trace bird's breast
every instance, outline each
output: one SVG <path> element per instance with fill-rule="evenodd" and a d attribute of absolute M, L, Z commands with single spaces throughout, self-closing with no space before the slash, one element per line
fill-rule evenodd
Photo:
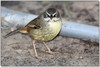
<path fill-rule="evenodd" d="M 51 21 L 49 21 L 46 25 L 46 26 L 41 29 L 31 31 L 32 38 L 36 40 L 44 41 L 48 41 L 51 40 L 56 37 L 58 33 L 59 33 L 61 29 L 61 24 L 62 26 L 61 21 L 55 21 L 57 22 Z"/>
<path fill-rule="evenodd" d="M 48 27 L 52 35 L 53 34 L 55 36 L 60 32 L 61 28 L 61 21 L 52 22 L 54 21 L 48 23 Z"/>

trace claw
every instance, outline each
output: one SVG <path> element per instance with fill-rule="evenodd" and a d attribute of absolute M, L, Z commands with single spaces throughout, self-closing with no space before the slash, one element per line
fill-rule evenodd
<path fill-rule="evenodd" d="M 40 59 L 44 59 L 42 57 L 36 56 L 33 58 Z"/>
<path fill-rule="evenodd" d="M 48 53 L 52 55 L 57 54 L 55 53 L 60 53 L 58 52 L 46 51 Z"/>

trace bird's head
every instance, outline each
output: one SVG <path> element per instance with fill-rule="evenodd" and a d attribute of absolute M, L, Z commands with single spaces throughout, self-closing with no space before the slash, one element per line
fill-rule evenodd
<path fill-rule="evenodd" d="M 43 15 L 46 21 L 53 20 L 59 20 L 60 19 L 60 15 L 59 11 L 55 8 L 48 8 L 44 13 Z"/>

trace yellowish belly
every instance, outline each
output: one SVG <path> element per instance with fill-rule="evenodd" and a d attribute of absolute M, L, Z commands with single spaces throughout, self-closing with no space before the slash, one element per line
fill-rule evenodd
<path fill-rule="evenodd" d="M 61 22 L 50 22 L 47 27 L 42 28 L 44 29 L 33 30 L 33 33 L 32 31 L 30 32 L 33 39 L 43 41 L 47 41 L 51 40 L 56 37 L 58 33 L 59 33 L 61 29 L 61 24 L 62 26 Z"/>

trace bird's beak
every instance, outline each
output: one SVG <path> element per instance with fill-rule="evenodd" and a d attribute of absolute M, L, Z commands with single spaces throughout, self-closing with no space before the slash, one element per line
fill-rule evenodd
<path fill-rule="evenodd" d="M 50 17 L 51 21 L 53 17 Z"/>

